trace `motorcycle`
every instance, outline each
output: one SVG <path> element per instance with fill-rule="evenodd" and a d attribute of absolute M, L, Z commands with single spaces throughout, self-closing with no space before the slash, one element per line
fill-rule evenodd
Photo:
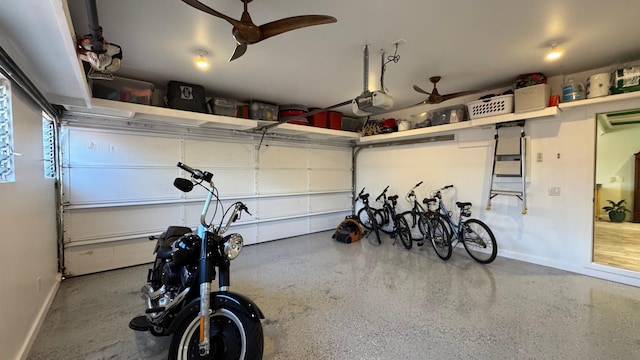
<path fill-rule="evenodd" d="M 262 359 L 264 341 L 261 320 L 265 317 L 256 304 L 243 295 L 229 291 L 230 261 L 237 257 L 242 248 L 243 240 L 242 235 L 235 233 L 224 235 L 231 225 L 240 218 L 243 211 L 250 215 L 245 203 L 235 202 L 223 215 L 218 226 L 214 226 L 212 218 L 208 223 L 206 217 L 213 198 L 217 210 L 220 204 L 212 173 L 194 169 L 180 162 L 176 165 L 190 174 L 192 179 L 176 178 L 173 185 L 183 192 L 190 192 L 196 184 L 206 189 L 208 193 L 200 217 L 200 224 L 195 235 L 189 227 L 171 226 L 159 236 L 150 236 L 149 240 L 157 240 L 154 251 L 155 261 L 147 276 L 147 283 L 141 290 L 147 308 L 144 315 L 133 318 L 128 326 L 135 331 L 148 331 L 155 336 L 172 336 L 168 359 L 179 360 L 198 358 L 233 360 L 247 360 Z M 216 276 L 217 269 L 219 290 L 212 292 L 211 285 Z M 229 219 L 223 227 L 223 222 L 225 218 Z"/>

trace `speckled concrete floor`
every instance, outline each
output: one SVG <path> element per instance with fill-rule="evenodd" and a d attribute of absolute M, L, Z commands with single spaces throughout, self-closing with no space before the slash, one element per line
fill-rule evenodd
<path fill-rule="evenodd" d="M 264 360 L 332 359 L 640 359 L 640 289 L 498 257 L 494 263 L 483 266 L 472 261 L 462 248 L 457 248 L 449 262 L 442 262 L 429 247 L 408 251 L 398 245 L 392 247 L 389 239 L 378 248 L 365 241 L 347 245 L 332 241 L 329 232 L 315 234 L 245 247 L 239 258 L 232 263 L 232 289 L 250 297 L 260 306 L 267 318 L 263 323 L 265 338 Z M 169 339 L 132 331 L 127 326 L 129 319 L 143 312 L 143 304 L 138 292 L 146 277 L 147 265 L 64 280 L 30 354 L 28 360 L 47 359 L 166 359 Z"/>

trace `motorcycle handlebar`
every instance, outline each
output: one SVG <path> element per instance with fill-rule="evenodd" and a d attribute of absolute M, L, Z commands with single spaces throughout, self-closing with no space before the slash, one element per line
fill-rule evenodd
<path fill-rule="evenodd" d="M 213 174 L 206 171 L 202 171 L 198 169 L 195 169 L 181 162 L 178 162 L 176 166 L 180 168 L 191 174 L 192 177 L 197 180 L 203 180 L 207 182 L 211 182 Z"/>

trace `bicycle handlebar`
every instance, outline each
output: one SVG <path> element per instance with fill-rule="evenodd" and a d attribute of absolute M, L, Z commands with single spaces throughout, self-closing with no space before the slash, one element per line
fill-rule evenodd
<path fill-rule="evenodd" d="M 359 198 L 363 195 L 365 188 L 364 186 L 360 192 L 359 191 L 358 198 Z"/>
<path fill-rule="evenodd" d="M 380 200 L 380 198 L 385 197 L 387 191 L 389 187 L 390 186 L 387 186 L 380 195 L 376 198 L 376 202 Z"/>

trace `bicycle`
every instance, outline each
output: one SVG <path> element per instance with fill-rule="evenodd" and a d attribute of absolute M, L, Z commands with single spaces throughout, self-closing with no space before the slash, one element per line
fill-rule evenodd
<path fill-rule="evenodd" d="M 377 209 L 370 207 L 369 202 L 369 194 L 364 192 L 365 189 L 364 186 L 356 198 L 362 200 L 364 206 L 358 211 L 357 216 L 358 220 L 363 227 L 367 230 L 367 234 L 365 236 L 371 244 L 376 245 L 380 245 L 381 243 L 379 229 L 379 224 L 378 220 L 376 216 Z M 370 232 L 374 232 L 376 237 L 377 243 L 372 242 L 369 238 Z"/>
<path fill-rule="evenodd" d="M 462 242 L 467 253 L 476 261 L 483 264 L 488 264 L 495 260 L 497 253 L 497 245 L 494 234 L 488 226 L 481 220 L 470 218 L 472 202 L 455 202 L 459 210 L 459 215 L 457 223 L 453 221 L 451 214 L 446 208 L 442 200 L 442 191 L 455 187 L 452 185 L 448 185 L 442 188 L 434 190 L 430 193 L 432 197 L 425 200 L 430 210 L 434 207 L 436 216 L 442 219 L 448 226 L 451 232 L 449 236 L 455 240 L 455 245 L 452 239 L 452 248 Z"/>
<path fill-rule="evenodd" d="M 412 204 L 412 209 L 401 214 L 406 219 L 410 214 L 411 218 L 411 228 L 414 229 L 417 225 L 422 237 L 418 238 L 411 237 L 411 240 L 418 242 L 418 246 L 422 246 L 425 239 L 429 240 L 437 255 L 443 260 L 448 260 L 452 254 L 452 250 L 451 241 L 447 226 L 441 218 L 433 215 L 423 208 L 418 201 L 414 190 L 424 182 L 421 181 L 410 190 L 404 198 Z M 426 199 L 422 202 L 426 204 Z"/>
<path fill-rule="evenodd" d="M 380 195 L 376 198 L 375 202 L 382 200 L 383 204 L 383 208 L 376 211 L 376 219 L 381 219 L 379 229 L 394 238 L 393 246 L 398 237 L 401 241 L 401 242 L 406 249 L 411 249 L 412 246 L 411 231 L 405 218 L 401 214 L 397 214 L 396 209 L 398 195 L 386 196 L 389 186 L 387 186 Z"/>

